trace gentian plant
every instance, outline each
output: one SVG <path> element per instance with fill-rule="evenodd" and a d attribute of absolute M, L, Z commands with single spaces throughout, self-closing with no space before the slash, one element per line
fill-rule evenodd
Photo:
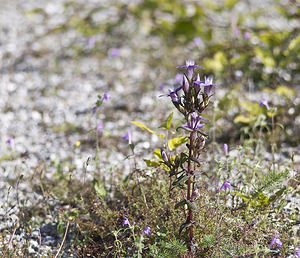
<path fill-rule="evenodd" d="M 210 99 L 212 95 L 212 88 L 217 86 L 213 82 L 212 78 L 208 77 L 204 77 L 204 81 L 200 79 L 199 71 L 204 68 L 194 63 L 193 61 L 186 61 L 186 65 L 177 67 L 183 74 L 182 85 L 173 90 L 170 90 L 168 95 L 176 108 L 182 115 L 184 117 L 185 123 L 179 127 L 187 132 L 186 141 L 187 151 L 181 153 L 175 157 L 172 157 L 168 154 L 166 149 L 161 149 L 161 156 L 162 162 L 169 172 L 171 177 L 175 177 L 175 178 L 172 184 L 173 187 L 179 187 L 183 192 L 185 189 L 185 194 L 183 194 L 183 200 L 176 204 L 175 208 L 186 205 L 188 210 L 186 221 L 180 226 L 179 233 L 180 235 L 185 229 L 189 229 L 188 235 L 190 250 L 192 251 L 194 246 L 193 227 L 195 223 L 193 220 L 193 211 L 196 210 L 196 206 L 194 202 L 197 196 L 196 191 L 195 171 L 196 167 L 200 165 L 199 157 L 205 148 L 205 143 L 208 135 L 203 130 L 205 123 L 210 121 L 202 117 L 202 113 L 208 108 Z M 229 187 L 224 187 L 225 189 Z"/>

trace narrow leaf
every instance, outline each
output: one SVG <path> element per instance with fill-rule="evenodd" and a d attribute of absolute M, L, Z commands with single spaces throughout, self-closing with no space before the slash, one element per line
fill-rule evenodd
<path fill-rule="evenodd" d="M 181 145 L 187 142 L 188 138 L 187 136 L 182 136 L 184 137 L 177 137 L 169 140 L 168 142 L 168 146 L 171 151 L 172 151 Z"/>
<path fill-rule="evenodd" d="M 156 135 L 163 139 L 164 139 L 164 135 L 160 134 L 157 133 L 147 127 L 143 124 L 139 122 L 133 121 L 130 122 L 135 125 L 144 130 L 146 130 L 151 133 Z"/>
<path fill-rule="evenodd" d="M 164 122 L 159 128 L 170 129 L 173 116 L 173 111 Z"/>
<path fill-rule="evenodd" d="M 176 204 L 174 208 L 176 209 L 180 207 L 185 205 L 186 203 L 187 205 L 187 201 L 185 200 L 183 200 L 177 203 Z"/>

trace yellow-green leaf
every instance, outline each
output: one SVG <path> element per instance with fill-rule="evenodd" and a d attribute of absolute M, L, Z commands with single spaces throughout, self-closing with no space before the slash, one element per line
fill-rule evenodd
<path fill-rule="evenodd" d="M 278 87 L 277 87 L 275 91 L 279 96 L 283 96 L 287 98 L 293 98 L 291 97 L 295 96 L 295 91 L 292 89 L 286 86 L 282 85 Z"/>
<path fill-rule="evenodd" d="M 188 138 L 187 136 L 182 136 L 184 137 L 177 137 L 169 140 L 168 142 L 168 146 L 171 151 L 172 151 L 181 145 L 187 142 Z"/>
<path fill-rule="evenodd" d="M 249 117 L 246 117 L 242 115 L 238 115 L 234 120 L 234 123 L 240 123 L 238 122 L 247 124 L 251 123 L 253 119 Z"/>
<path fill-rule="evenodd" d="M 171 123 L 173 116 L 173 112 L 172 112 L 160 127 L 160 128 L 169 129 L 170 129 L 171 125 Z"/>
<path fill-rule="evenodd" d="M 163 134 L 159 134 L 150 129 L 146 126 L 143 124 L 139 122 L 133 121 L 130 122 L 135 125 L 144 130 L 146 130 L 151 133 L 156 135 L 163 139 L 164 139 L 164 135 Z"/>
<path fill-rule="evenodd" d="M 146 162 L 147 167 L 156 167 L 160 166 L 160 162 L 150 160 L 144 159 L 145 164 Z"/>

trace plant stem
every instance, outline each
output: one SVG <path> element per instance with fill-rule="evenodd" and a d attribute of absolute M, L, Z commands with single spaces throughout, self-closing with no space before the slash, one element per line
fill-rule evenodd
<path fill-rule="evenodd" d="M 188 175 L 193 175 L 193 171 L 191 169 L 191 160 L 193 153 L 193 136 L 194 132 L 193 131 L 190 135 L 189 144 L 189 152 L 188 169 Z M 191 200 L 191 177 L 188 178 L 187 193 L 187 199 L 188 201 Z M 189 222 L 192 222 L 193 217 L 192 210 L 189 206 L 188 209 Z M 193 237 L 193 229 L 191 225 L 189 229 L 190 231 L 190 244 L 192 243 Z"/>

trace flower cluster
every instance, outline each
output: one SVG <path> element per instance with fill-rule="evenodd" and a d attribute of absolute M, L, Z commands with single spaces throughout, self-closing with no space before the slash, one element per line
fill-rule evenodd
<path fill-rule="evenodd" d="M 194 61 L 187 60 L 185 65 L 177 67 L 177 68 L 182 70 L 183 74 L 182 85 L 177 88 L 173 90 L 169 90 L 168 96 L 171 97 L 172 102 L 179 111 L 186 116 L 188 116 L 192 113 L 196 112 L 201 114 L 208 105 L 211 96 L 211 92 L 212 88 L 217 86 L 213 82 L 212 78 L 208 77 L 204 77 L 204 81 L 201 80 L 198 72 L 197 74 L 197 70 L 205 68 L 198 65 L 195 65 Z"/>

